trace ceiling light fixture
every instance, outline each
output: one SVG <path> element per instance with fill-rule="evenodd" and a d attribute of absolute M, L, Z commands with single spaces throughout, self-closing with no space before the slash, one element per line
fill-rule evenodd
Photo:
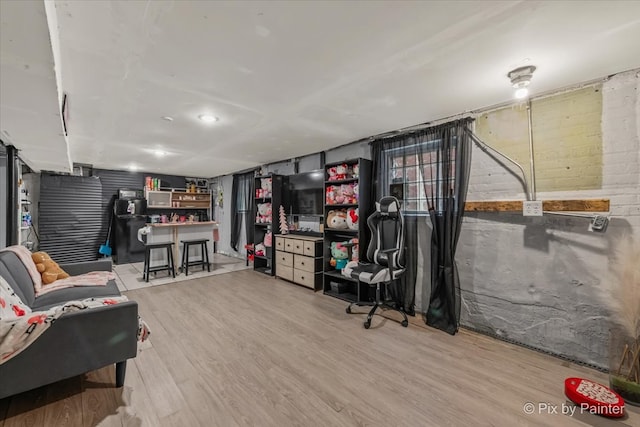
<path fill-rule="evenodd" d="M 166 154 L 167 156 L 167 152 L 162 150 L 155 150 L 154 153 L 157 157 L 164 157 Z"/>
<path fill-rule="evenodd" d="M 171 122 L 174 120 L 171 116 L 165 116 L 161 117 L 163 120 Z"/>
<path fill-rule="evenodd" d="M 213 123 L 218 121 L 219 120 L 218 117 L 208 114 L 202 114 L 197 117 L 200 119 L 200 120 L 206 123 Z"/>
<path fill-rule="evenodd" d="M 517 68 L 509 72 L 507 75 L 510 80 L 513 87 L 516 90 L 514 95 L 518 99 L 522 99 L 527 97 L 529 92 L 527 87 L 530 85 L 533 73 L 536 69 L 536 67 L 531 65 L 532 66 L 525 66 Z"/>

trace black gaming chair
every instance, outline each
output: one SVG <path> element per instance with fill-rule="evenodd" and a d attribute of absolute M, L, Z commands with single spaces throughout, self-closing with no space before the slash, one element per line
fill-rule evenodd
<path fill-rule="evenodd" d="M 402 326 L 407 327 L 408 323 L 406 314 L 399 309 L 381 300 L 381 285 L 385 285 L 385 296 L 386 294 L 386 285 L 397 279 L 405 272 L 404 261 L 404 225 L 399 202 L 395 197 L 386 196 L 376 203 L 376 211 L 368 217 L 367 223 L 371 231 L 371 238 L 367 252 L 368 263 L 360 262 L 349 262 L 342 271 L 343 275 L 371 285 L 376 284 L 376 303 L 368 303 L 358 302 L 350 304 L 345 311 L 350 314 L 352 306 L 373 305 L 363 325 L 367 330 L 370 326 L 372 317 L 378 308 L 395 310 L 401 313 L 403 317 Z"/>

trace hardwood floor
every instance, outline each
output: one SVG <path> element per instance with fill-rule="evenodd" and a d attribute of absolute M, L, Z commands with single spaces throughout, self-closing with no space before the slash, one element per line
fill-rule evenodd
<path fill-rule="evenodd" d="M 607 384 L 605 374 L 463 330 L 454 337 L 419 325 L 422 320 L 414 318 L 408 328 L 376 315 L 370 330 L 363 329 L 364 316 L 345 314 L 345 302 L 251 271 L 237 272 L 127 292 L 128 297 L 139 302 L 141 314 L 153 330 L 149 341 L 140 345 L 138 357 L 128 363 L 125 387 L 114 389 L 115 368 L 111 366 L 0 401 L 0 427 L 27 426 L 219 426 L 253 425 L 258 426 L 434 426 L 505 425 L 582 426 L 640 426 L 640 411 L 631 407 L 627 418 L 614 422 L 591 414 L 524 414 L 525 402 L 557 404 L 559 413 L 566 402 L 563 392 L 563 380 L 570 376 L 581 376 Z"/>

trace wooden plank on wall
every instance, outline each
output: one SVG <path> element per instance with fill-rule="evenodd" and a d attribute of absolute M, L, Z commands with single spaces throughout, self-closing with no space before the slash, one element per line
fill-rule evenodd
<path fill-rule="evenodd" d="M 543 211 L 568 212 L 608 212 L 610 209 L 610 203 L 609 199 L 578 199 L 574 200 L 543 200 Z M 521 212 L 523 204 L 522 201 L 471 201 L 465 203 L 465 211 L 488 212 Z"/>

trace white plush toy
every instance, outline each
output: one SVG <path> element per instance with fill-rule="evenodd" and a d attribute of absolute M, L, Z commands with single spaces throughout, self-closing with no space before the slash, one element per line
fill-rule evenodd
<path fill-rule="evenodd" d="M 350 208 L 347 212 L 347 216 L 346 220 L 348 228 L 352 230 L 357 230 L 358 228 L 358 223 L 359 217 L 358 212 L 358 208 Z"/>
<path fill-rule="evenodd" d="M 262 178 L 261 181 L 262 197 L 271 197 L 272 191 L 272 178 Z"/>
<path fill-rule="evenodd" d="M 347 213 L 343 210 L 330 210 L 327 214 L 327 218 L 326 222 L 328 228 L 335 229 L 348 229 L 347 220 Z"/>

